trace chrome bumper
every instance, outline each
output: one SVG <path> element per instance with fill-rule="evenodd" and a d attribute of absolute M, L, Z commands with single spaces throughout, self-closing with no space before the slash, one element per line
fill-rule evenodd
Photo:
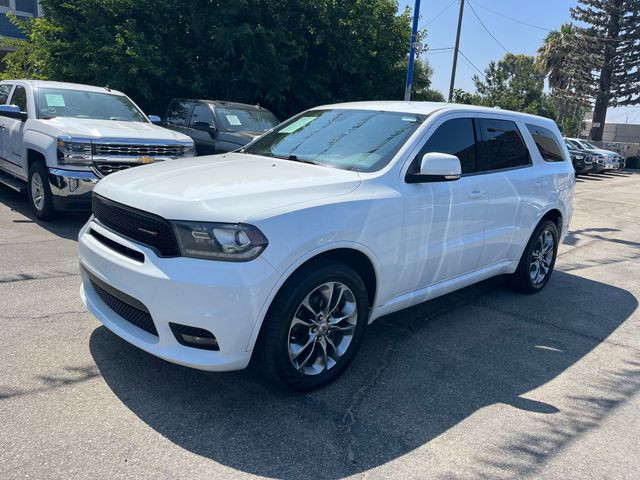
<path fill-rule="evenodd" d="M 49 182 L 54 202 L 54 208 L 57 210 L 79 210 L 81 211 L 90 210 L 91 206 L 91 192 L 99 179 L 92 171 L 76 171 L 53 168 L 49 168 Z"/>

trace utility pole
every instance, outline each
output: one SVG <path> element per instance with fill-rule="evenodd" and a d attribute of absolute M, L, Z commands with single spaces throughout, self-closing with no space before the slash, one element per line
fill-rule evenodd
<path fill-rule="evenodd" d="M 460 39 L 464 7 L 464 0 L 460 0 L 460 6 L 456 38 L 454 53 L 450 83 L 448 101 L 452 102 L 456 72 Z"/>
<path fill-rule="evenodd" d="M 416 46 L 418 25 L 420 5 L 420 0 L 415 0 L 414 10 L 413 15 L 413 22 L 409 57 L 409 61 L 407 75 L 404 99 L 406 101 L 410 100 L 412 85 L 412 80 Z"/>

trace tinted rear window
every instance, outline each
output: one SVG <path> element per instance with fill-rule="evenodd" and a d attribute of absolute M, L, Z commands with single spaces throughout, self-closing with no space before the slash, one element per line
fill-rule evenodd
<path fill-rule="evenodd" d="M 529 154 L 517 126 L 514 122 L 506 120 L 480 119 L 479 124 L 482 139 L 481 146 L 482 170 L 487 171 L 507 169 L 525 166 L 530 164 Z"/>
<path fill-rule="evenodd" d="M 543 159 L 548 162 L 559 162 L 564 161 L 562 150 L 556 139 L 555 135 L 549 130 L 543 127 L 527 124 L 527 128 L 531 134 Z"/>

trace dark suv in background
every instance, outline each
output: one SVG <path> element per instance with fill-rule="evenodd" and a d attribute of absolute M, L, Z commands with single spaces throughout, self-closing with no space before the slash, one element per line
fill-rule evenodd
<path fill-rule="evenodd" d="M 222 101 L 195 99 L 172 99 L 163 118 L 162 126 L 190 136 L 194 141 L 197 155 L 207 155 L 232 151 L 240 148 L 280 123 L 276 116 L 270 111 L 257 105 L 252 105 Z"/>

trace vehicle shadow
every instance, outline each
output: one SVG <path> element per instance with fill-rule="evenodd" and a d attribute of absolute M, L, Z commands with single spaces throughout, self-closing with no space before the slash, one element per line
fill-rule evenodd
<path fill-rule="evenodd" d="M 505 288 L 501 279 L 492 279 L 381 319 L 370 326 L 362 348 L 353 364 L 337 382 L 321 390 L 304 395 L 278 389 L 250 372 L 212 374 L 172 365 L 138 350 L 100 326 L 92 334 L 89 348 L 101 375 L 118 398 L 145 423 L 182 448 L 241 471 L 264 476 L 282 478 L 337 478 L 362 472 L 395 459 L 425 444 L 484 407 L 500 403 L 546 418 L 568 414 L 555 406 L 520 396 L 553 380 L 587 355 L 628 319 L 639 303 L 629 291 L 556 270 L 547 289 L 534 296 L 519 295 Z M 613 403 L 600 398 L 570 413 L 575 421 L 557 436 L 557 425 L 550 422 L 549 432 L 537 432 L 544 444 L 535 455 L 520 457 L 514 468 L 529 472 L 586 432 L 621 401 L 619 390 Z M 623 391 L 631 395 L 640 390 L 640 369 L 635 367 L 616 380 L 627 383 Z M 596 371 L 587 376 L 590 382 L 601 382 L 604 398 L 612 378 L 600 378 Z M 513 439 L 515 449 L 526 439 Z"/>
<path fill-rule="evenodd" d="M 54 220 L 47 222 L 43 222 L 37 219 L 32 212 L 27 199 L 26 194 L 20 193 L 5 186 L 0 184 L 0 203 L 2 203 L 25 218 L 13 219 L 13 224 L 36 224 L 53 234 L 59 237 L 66 239 L 77 240 L 78 233 L 81 228 L 87 221 L 91 212 L 73 213 L 64 213 Z"/>

